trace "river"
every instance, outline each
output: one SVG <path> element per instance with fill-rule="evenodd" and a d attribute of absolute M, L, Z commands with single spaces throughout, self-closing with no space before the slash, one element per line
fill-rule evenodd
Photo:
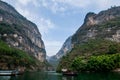
<path fill-rule="evenodd" d="M 53 72 L 27 72 L 22 75 L 16 76 L 0 76 L 0 80 L 120 80 L 120 73 L 81 73 L 77 76 L 64 76 L 61 74 Z"/>

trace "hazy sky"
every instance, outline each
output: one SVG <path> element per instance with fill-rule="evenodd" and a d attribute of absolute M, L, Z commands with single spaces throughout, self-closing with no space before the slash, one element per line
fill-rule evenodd
<path fill-rule="evenodd" d="M 89 12 L 93 12 L 97 13 L 102 10 L 105 10 L 111 7 L 112 6 L 116 6 L 114 5 L 120 6 L 120 0 L 2 0 L 10 4 L 15 7 L 15 9 L 25 17 L 33 22 L 37 25 L 39 30 L 42 35 L 42 38 L 44 41 L 48 57 L 49 56 L 50 56 L 57 53 L 59 49 L 60 49 L 64 42 L 67 38 L 75 33 L 75 32 L 82 24 L 84 20 L 85 15 Z"/>

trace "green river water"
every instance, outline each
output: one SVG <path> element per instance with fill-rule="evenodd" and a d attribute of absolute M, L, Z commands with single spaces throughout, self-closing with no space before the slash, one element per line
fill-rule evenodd
<path fill-rule="evenodd" d="M 0 76 L 0 80 L 120 80 L 120 73 L 81 73 L 77 76 L 64 76 L 61 74 L 53 72 L 27 72 L 22 75 L 16 76 Z"/>

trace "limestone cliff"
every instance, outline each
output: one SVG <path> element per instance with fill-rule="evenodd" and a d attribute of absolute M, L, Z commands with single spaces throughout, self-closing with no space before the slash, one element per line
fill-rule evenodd
<path fill-rule="evenodd" d="M 119 32 L 120 28 L 118 22 L 119 24 L 120 12 L 120 7 L 113 7 L 107 10 L 103 11 L 101 11 L 101 12 L 97 14 L 93 13 L 88 13 L 86 16 L 83 24 L 77 31 L 73 36 L 72 39 L 72 43 L 75 44 L 79 44 L 83 42 L 85 42 L 90 39 L 101 38 L 103 38 L 113 40 L 118 42 L 119 41 L 120 41 L 119 39 L 118 41 L 119 37 Z"/>
<path fill-rule="evenodd" d="M 70 52 L 59 60 L 59 65 L 58 63 L 57 71 L 61 71 L 61 69 L 67 68 L 69 71 L 69 69 L 71 70 L 73 66 L 71 66 L 73 61 L 77 59 L 76 57 L 80 56 L 79 59 L 80 60 L 77 60 L 74 67 L 76 67 L 76 70 L 80 70 L 78 68 L 79 66 L 81 71 L 81 67 L 83 67 L 85 71 L 90 71 L 86 67 L 85 69 L 86 64 L 86 62 L 91 56 L 108 55 L 113 54 L 120 53 L 120 44 L 119 46 L 120 40 L 120 6 L 117 7 L 113 7 L 107 10 L 102 11 L 99 13 L 98 14 L 92 13 L 91 12 L 86 15 L 83 25 L 80 27 L 72 37 L 71 44 L 72 44 L 72 48 Z M 102 70 L 100 71 L 104 71 L 107 69 L 101 69 L 101 63 L 98 67 Z M 82 58 L 86 59 L 86 61 L 82 60 Z M 105 62 L 113 61 L 109 59 L 109 60 Z M 90 64 L 92 64 L 97 61 L 92 60 L 94 61 L 94 62 Z M 91 70 L 93 71 L 93 65 Z M 98 59 L 98 61 L 102 61 L 100 60 Z M 116 61 L 115 64 L 117 64 Z M 80 65 L 75 65 L 78 64 Z M 84 64 L 85 66 L 83 66 Z M 117 67 L 119 67 L 118 65 Z M 110 70 L 112 70 L 111 68 Z M 96 69 L 96 66 L 95 67 Z"/>
<path fill-rule="evenodd" d="M 39 61 L 43 62 L 45 61 L 46 53 L 44 43 L 41 37 L 41 35 L 36 25 L 30 21 L 28 20 L 16 11 L 13 7 L 8 4 L 4 2 L 0 1 L 0 39 L 4 41 L 8 44 L 9 44 L 10 47 L 14 47 L 19 49 L 22 50 L 23 50 L 29 54 L 37 58 Z"/>
<path fill-rule="evenodd" d="M 72 37 L 69 37 L 64 43 L 62 47 L 54 57 L 53 55 L 54 58 L 59 59 L 68 52 L 72 49 L 72 45 L 71 41 Z"/>
<path fill-rule="evenodd" d="M 71 49 L 74 48 L 75 45 L 78 45 L 88 41 L 88 40 L 93 39 L 99 38 L 101 39 L 105 39 L 113 41 L 120 42 L 120 8 L 119 6 L 117 7 L 111 7 L 110 9 L 102 11 L 97 14 L 96 14 L 92 12 L 88 13 L 86 16 L 83 24 L 76 32 L 71 38 L 70 44 L 66 44 L 64 43 L 69 43 L 69 41 L 70 40 L 66 40 L 67 42 L 63 43 L 65 44 L 65 47 L 63 44 L 63 46 L 59 52 L 55 55 L 57 59 L 58 55 L 60 57 L 62 57 L 64 53 L 65 55 L 68 50 L 69 51 L 73 50 Z M 67 45 L 67 50 L 66 52 L 66 47 Z M 68 47 L 69 45 L 69 49 Z M 58 59 L 60 59 L 59 57 Z"/>

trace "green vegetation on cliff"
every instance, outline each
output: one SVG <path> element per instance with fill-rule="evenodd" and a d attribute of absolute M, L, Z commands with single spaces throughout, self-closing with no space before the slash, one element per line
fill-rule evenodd
<path fill-rule="evenodd" d="M 41 65 L 42 65 L 42 62 L 40 65 L 40 62 L 38 61 L 33 57 L 24 52 L 24 51 L 9 47 L 6 43 L 0 40 L 0 69 L 14 69 L 20 67 L 24 67 L 28 69 L 32 69 L 33 67 L 37 67 Z"/>
<path fill-rule="evenodd" d="M 9 24 L 5 23 L 0 23 L 0 34 L 5 34 L 3 33 L 7 34 L 11 34 L 14 33 L 13 29 L 11 29 L 11 26 Z"/>
<path fill-rule="evenodd" d="M 117 67 L 120 67 L 118 64 L 120 64 L 120 60 L 116 57 L 118 56 L 119 58 L 120 54 L 116 54 L 116 53 L 120 53 L 120 44 L 116 42 L 113 42 L 109 40 L 101 39 L 90 39 L 92 40 L 87 40 L 89 41 L 75 46 L 71 51 L 70 53 L 65 56 L 63 56 L 60 62 L 60 63 L 57 68 L 57 71 L 61 71 L 62 68 L 66 68 L 71 70 L 82 71 L 108 71 L 113 69 Z"/>
<path fill-rule="evenodd" d="M 120 54 L 118 53 L 118 54 L 107 55 L 93 56 L 89 57 L 91 58 L 86 59 L 82 57 L 76 57 L 73 61 L 71 66 L 72 70 L 79 71 L 109 71 L 113 70 L 117 68 L 120 68 Z"/>

